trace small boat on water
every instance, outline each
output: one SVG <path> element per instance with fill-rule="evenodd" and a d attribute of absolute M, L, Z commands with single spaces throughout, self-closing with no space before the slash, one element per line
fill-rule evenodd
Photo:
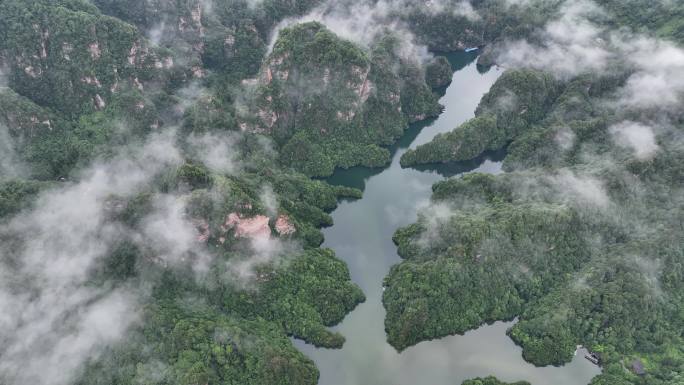
<path fill-rule="evenodd" d="M 595 353 L 591 352 L 593 353 L 586 354 L 584 357 L 595 365 L 600 365 L 600 360 L 599 356 Z"/>
<path fill-rule="evenodd" d="M 473 52 L 479 50 L 479 47 L 469 47 L 471 48 L 466 48 L 465 51 L 467 53 Z"/>

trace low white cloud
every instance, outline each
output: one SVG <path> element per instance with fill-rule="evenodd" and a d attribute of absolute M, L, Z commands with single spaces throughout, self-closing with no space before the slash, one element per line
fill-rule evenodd
<path fill-rule="evenodd" d="M 260 279 L 260 274 L 269 274 L 269 272 L 264 273 L 259 271 L 259 268 L 269 266 L 271 272 L 287 262 L 287 256 L 296 254 L 302 251 L 301 245 L 299 243 L 269 236 L 257 236 L 249 239 L 249 249 L 237 260 L 232 260 L 227 263 L 228 271 L 227 279 L 234 284 L 240 286 L 253 288 L 254 283 Z"/>
<path fill-rule="evenodd" d="M 236 136 L 228 133 L 220 134 L 214 134 L 208 133 L 200 136 L 196 135 L 191 135 L 188 139 L 192 153 L 206 166 L 214 172 L 222 174 L 234 174 L 240 170 L 239 163 L 237 158 L 238 152 L 235 148 Z"/>
<path fill-rule="evenodd" d="M 0 89 L 3 88 L 7 87 L 8 84 L 9 68 L 3 63 L 1 57 L 0 59 Z"/>
<path fill-rule="evenodd" d="M 268 215 L 272 217 L 276 215 L 278 211 L 278 203 L 277 198 L 274 192 L 272 187 L 269 185 L 264 185 L 260 194 L 260 199 L 261 203 L 265 208 Z"/>
<path fill-rule="evenodd" d="M 162 21 L 152 27 L 147 33 L 147 39 L 151 42 L 153 46 L 158 46 L 161 42 L 165 34 L 170 33 L 167 29 L 165 21 Z"/>
<path fill-rule="evenodd" d="M 555 141 L 562 150 L 567 151 L 571 149 L 575 143 L 576 139 L 576 134 L 568 127 L 561 127 L 556 133 L 554 137 Z"/>
<path fill-rule="evenodd" d="M 165 194 L 154 197 L 153 210 L 143 220 L 141 225 L 142 233 L 136 239 L 141 247 L 152 248 L 157 260 L 168 266 L 189 263 L 195 271 L 202 272 L 208 269 L 211 258 L 199 245 L 198 239 L 199 237 L 198 224 L 193 223 L 186 214 L 186 201 L 181 197 Z"/>
<path fill-rule="evenodd" d="M 375 2 L 367 1 L 327 1 L 307 14 L 301 17 L 284 19 L 273 31 L 269 48 L 269 53 L 274 45 L 280 31 L 284 28 L 299 23 L 315 21 L 320 22 L 337 35 L 365 47 L 370 47 L 378 36 L 387 32 L 391 32 L 401 38 L 400 55 L 405 58 L 415 59 L 419 61 L 429 60 L 432 56 L 425 46 L 416 43 L 415 37 L 398 16 L 409 9 L 413 9 L 416 5 L 403 0 L 380 0 Z M 452 12 L 461 12 L 476 16 L 469 3 L 461 2 L 455 7 L 446 7 L 444 1 L 429 1 L 419 9 L 433 13 L 448 9 Z"/>
<path fill-rule="evenodd" d="M 562 169 L 557 174 L 546 177 L 556 190 L 556 195 L 561 201 L 575 205 L 589 205 L 601 208 L 606 208 L 610 204 L 610 200 L 604 186 L 602 181 L 595 177 L 578 173 L 567 169 Z"/>
<path fill-rule="evenodd" d="M 174 146 L 174 134 L 153 135 L 144 145 L 128 149 L 106 162 L 98 162 L 83 173 L 80 181 L 46 191 L 38 199 L 33 210 L 19 214 L 0 226 L 0 236 L 4 241 L 3 253 L 0 257 L 0 336 L 0 384 L 39 384 L 62 385 L 73 381 L 83 363 L 99 356 L 107 346 L 120 340 L 139 318 L 138 305 L 142 291 L 123 285 L 95 284 L 91 282 L 91 275 L 120 241 L 133 238 L 131 231 L 112 219 L 112 210 L 118 210 L 116 202 L 133 196 L 150 184 L 152 179 L 162 171 L 180 164 L 182 156 Z M 144 223 L 150 224 L 143 232 L 165 243 L 157 252 L 166 247 L 180 250 L 189 247 L 185 234 L 193 232 L 191 228 L 179 226 L 179 209 L 168 202 L 168 214 L 155 214 Z"/>
<path fill-rule="evenodd" d="M 419 213 L 419 216 L 425 228 L 425 229 L 417 243 L 422 247 L 427 248 L 439 241 L 441 237 L 440 231 L 454 214 L 454 210 L 448 204 L 441 202 L 435 202 L 421 209 Z"/>
<path fill-rule="evenodd" d="M 0 123 L 0 181 L 4 179 L 14 178 L 25 174 L 26 170 L 25 167 L 19 159 L 14 147 L 14 142 L 10 135 L 7 127 Z"/>
<path fill-rule="evenodd" d="M 424 0 L 422 3 L 409 0 L 396 0 L 387 2 L 394 10 L 403 9 L 415 9 L 421 12 L 433 15 L 442 14 L 449 14 L 466 17 L 467 19 L 474 20 L 480 20 L 480 16 L 473 7 L 469 0 L 454 1 L 444 0 Z"/>
<path fill-rule="evenodd" d="M 527 172 L 518 173 L 513 184 L 515 199 L 525 201 L 534 200 L 559 204 L 566 204 L 581 209 L 608 209 L 611 202 L 603 181 L 596 176 L 580 170 L 563 168 L 549 173 Z"/>
<path fill-rule="evenodd" d="M 614 104 L 621 108 L 661 109 L 666 108 L 676 109 L 682 103 L 684 94 L 684 50 L 672 42 L 622 30 L 612 30 L 595 22 L 609 17 L 604 10 L 591 0 L 567 1 L 561 7 L 558 18 L 552 20 L 530 40 L 519 40 L 507 42 L 498 53 L 497 62 L 505 67 L 526 67 L 547 71 L 562 79 L 566 79 L 583 73 L 608 74 L 619 66 L 632 72 Z"/>
<path fill-rule="evenodd" d="M 593 2 L 588 0 L 566 1 L 561 8 L 559 17 L 549 22 L 543 31 L 540 31 L 538 38 L 542 43 L 538 44 L 523 40 L 511 42 L 499 53 L 497 62 L 508 67 L 530 67 L 551 72 L 562 78 L 571 77 L 583 72 L 592 71 L 601 71 L 606 68 L 614 54 L 606 47 L 603 37 L 603 30 L 590 21 L 587 17 L 604 14 L 602 10 Z"/>
<path fill-rule="evenodd" d="M 206 88 L 202 87 L 200 83 L 196 81 L 192 81 L 189 85 L 177 91 L 176 96 L 180 99 L 175 108 L 176 113 L 180 116 L 190 107 L 198 102 L 202 98 L 207 97 L 209 94 Z"/>
<path fill-rule="evenodd" d="M 625 59 L 632 63 L 636 70 L 629 78 L 626 85 L 622 91 L 621 100 L 622 106 L 642 108 L 679 108 L 683 100 L 684 92 L 684 50 L 671 42 L 640 36 L 629 36 L 613 39 L 623 53 Z"/>
<path fill-rule="evenodd" d="M 639 123 L 631 121 L 626 121 L 612 126 L 609 130 L 616 144 L 632 149 L 636 157 L 641 160 L 646 160 L 652 158 L 658 150 L 659 147 L 656 141 L 656 136 L 652 127 Z"/>

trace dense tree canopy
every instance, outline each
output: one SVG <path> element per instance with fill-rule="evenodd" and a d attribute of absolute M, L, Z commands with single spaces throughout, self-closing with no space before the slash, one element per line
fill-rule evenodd
<path fill-rule="evenodd" d="M 503 166 L 509 173 L 497 176 L 474 174 L 434 184 L 432 205 L 420 214 L 418 222 L 396 232 L 394 240 L 404 261 L 393 268 L 385 281 L 384 301 L 389 342 L 400 350 L 424 340 L 473 329 L 486 321 L 520 319 L 509 331 L 509 336 L 523 347 L 523 358 L 537 365 L 561 365 L 571 360 L 576 345 L 583 345 L 599 355 L 604 371 L 592 384 L 679 383 L 684 363 L 682 349 L 682 259 L 684 240 L 681 233 L 682 189 L 681 114 L 659 105 L 645 106 L 621 99 L 635 68 L 618 60 L 609 73 L 582 73 L 558 78 L 547 72 L 527 69 L 509 69 L 482 99 L 474 119 L 403 156 L 401 165 L 470 160 L 486 151 L 508 147 Z M 665 125 L 654 124 L 650 117 L 664 115 L 669 115 Z M 633 27 L 640 22 L 618 15 L 617 21 Z M 645 133 L 638 141 L 628 141 L 628 135 Z M 607 1 L 607 9 L 623 8 Z M 634 361 L 645 369 L 635 370 Z"/>
<path fill-rule="evenodd" d="M 117 342 L 88 354 L 71 380 L 78 384 L 316 384 L 319 375 L 314 363 L 293 347 L 290 336 L 320 347 L 340 348 L 345 337 L 331 328 L 366 298 L 332 250 L 322 249 L 322 227 L 333 225 L 330 213 L 342 198 L 359 198 L 363 192 L 313 179 L 353 166 L 380 167 L 390 160 L 389 148 L 411 124 L 440 114 L 437 92 L 451 81 L 452 69 L 445 57 L 428 58 L 414 43 L 444 52 L 485 45 L 482 63 L 493 64 L 497 47 L 517 38 L 539 39 L 539 29 L 560 11 L 563 1 L 472 0 L 468 9 L 461 0 L 444 1 L 449 12 L 434 11 L 425 6 L 390 7 L 381 16 L 394 28 L 374 28 L 363 44 L 336 35 L 334 27 L 315 22 L 297 23 L 275 30 L 281 21 L 306 14 L 325 2 L 317 0 L 210 1 L 192 0 L 0 0 L 0 194 L 2 295 L 32 301 L 50 292 L 23 258 L 38 250 L 51 256 L 37 262 L 83 267 L 76 285 L 70 281 L 55 290 L 86 290 L 83 302 L 65 309 L 49 326 L 70 336 L 79 328 L 77 318 L 109 293 L 136 292 L 136 321 Z M 403 260 L 385 279 L 388 341 L 400 350 L 422 341 L 472 329 L 487 321 L 520 318 L 508 334 L 524 349 L 524 358 L 538 365 L 566 363 L 578 343 L 600 354 L 604 372 L 593 384 L 682 383 L 684 312 L 682 201 L 681 111 L 668 112 L 668 128 L 655 132 L 655 151 L 644 156 L 614 139 L 622 123 L 656 115 L 603 103 L 625 85 L 634 68 L 620 64 L 609 74 L 584 73 L 560 78 L 542 70 L 509 69 L 482 100 L 473 120 L 404 155 L 402 165 L 468 160 L 490 150 L 507 149 L 504 176 L 472 175 L 435 184 L 432 207 L 414 224 L 397 231 L 394 237 Z M 676 1 L 598 0 L 609 16 L 595 22 L 680 42 L 684 42 L 684 7 Z M 69 250 L 64 244 L 88 235 L 99 256 L 86 267 L 61 263 Z M 94 224 L 65 235 L 55 230 L 91 220 L 73 215 L 97 207 Z M 6 361 L 14 331 L 10 326 L 1 336 L 0 361 Z M 500 385 L 494 378 L 469 380 L 466 385 Z M 647 373 L 639 377 L 628 368 L 638 359 Z M 58 216 L 55 227 L 40 227 Z M 55 300 L 49 305 L 68 306 L 67 301 Z M 164 236 L 150 241 L 151 230 Z M 13 381 L 0 372 L 0 383 Z M 72 207 L 64 197 L 77 196 Z M 31 322 L 22 317 L 16 328 Z"/>

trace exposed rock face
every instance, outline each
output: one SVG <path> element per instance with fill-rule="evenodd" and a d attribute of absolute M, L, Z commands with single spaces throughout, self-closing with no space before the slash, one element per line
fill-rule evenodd
<path fill-rule="evenodd" d="M 360 87 L 356 90 L 356 92 L 360 99 L 360 103 L 362 104 L 366 102 L 371 93 L 372 89 L 372 84 L 369 79 L 367 79 L 368 72 L 367 71 L 364 75 L 364 80 Z"/>
<path fill-rule="evenodd" d="M 62 56 L 65 60 L 70 61 L 71 59 L 70 55 L 73 50 L 74 50 L 73 45 L 67 42 L 63 42 L 62 45 Z"/>
<path fill-rule="evenodd" d="M 86 84 L 96 86 L 97 88 L 101 88 L 101 84 L 97 77 L 93 76 L 85 76 L 81 78 L 81 82 L 85 83 Z"/>
<path fill-rule="evenodd" d="M 96 94 L 94 99 L 95 105 L 98 110 L 104 109 L 106 106 L 106 104 L 103 98 L 98 94 Z"/>
<path fill-rule="evenodd" d="M 127 59 L 129 65 L 133 65 L 137 62 L 138 56 L 138 52 L 141 48 L 140 42 L 136 41 L 131 47 L 128 54 Z"/>
<path fill-rule="evenodd" d="M 191 69 L 191 71 L 194 77 L 200 79 L 205 77 L 206 76 L 206 72 L 202 67 L 198 66 L 193 66 Z"/>
<path fill-rule="evenodd" d="M 46 59 L 48 55 L 47 52 L 47 45 L 49 37 L 50 36 L 49 31 L 45 30 L 41 32 L 41 59 Z"/>
<path fill-rule="evenodd" d="M 289 216 L 283 215 L 279 215 L 276 221 L 275 226 L 276 231 L 281 235 L 289 235 L 295 233 L 296 229 L 294 225 L 290 222 Z"/>
<path fill-rule="evenodd" d="M 269 217 L 262 215 L 258 215 L 251 217 L 243 217 L 237 213 L 230 213 L 226 219 L 225 223 L 222 230 L 227 231 L 230 229 L 234 229 L 234 234 L 236 238 L 243 238 L 260 239 L 269 238 L 271 235 L 271 230 L 269 226 Z"/>
<path fill-rule="evenodd" d="M 192 222 L 198 232 L 197 239 L 198 242 L 203 243 L 207 242 L 211 234 L 210 227 L 207 221 L 203 219 L 193 219 Z"/>
<path fill-rule="evenodd" d="M 373 86 L 369 78 L 371 68 L 370 61 L 361 50 L 350 43 L 338 38 L 320 24 L 308 23 L 283 32 L 284 34 L 305 35 L 310 37 L 303 39 L 279 39 L 273 52 L 265 62 L 257 79 L 257 88 L 260 92 L 257 102 L 258 107 L 254 112 L 259 124 L 249 126 L 252 131 L 257 132 L 271 133 L 275 130 L 288 131 L 296 123 L 297 115 L 306 115 L 321 110 L 317 104 L 324 100 L 338 99 L 345 102 L 343 108 L 332 112 L 326 118 L 329 122 L 342 121 L 351 121 L 363 107 L 373 90 Z M 312 42 L 310 36 L 325 34 L 332 42 L 326 50 L 330 52 L 338 50 L 346 53 L 353 52 L 348 57 L 332 60 Z M 326 129 L 323 123 L 319 129 Z"/>
<path fill-rule="evenodd" d="M 419 63 L 412 58 L 404 58 L 400 41 L 390 36 L 377 42 L 370 49 L 365 49 L 336 35 L 319 23 L 313 22 L 295 25 L 281 31 L 270 55 L 266 58 L 256 79 L 243 82 L 247 95 L 253 95 L 248 111 L 241 112 L 240 130 L 271 135 L 282 149 L 281 160 L 311 176 L 327 176 L 338 166 L 346 168 L 356 165 L 379 166 L 388 160 L 390 154 L 380 146 L 390 144 L 404 132 L 409 122 L 436 115 L 441 111 L 437 97 L 425 83 L 424 74 Z M 355 156 L 348 155 L 355 151 Z"/>
<path fill-rule="evenodd" d="M 88 49 L 90 55 L 93 60 L 99 59 L 101 56 L 101 50 L 98 42 L 94 42 L 89 44 Z"/>
<path fill-rule="evenodd" d="M 133 85 L 134 83 L 135 87 L 141 91 L 144 91 L 144 87 L 142 83 L 141 83 L 137 77 L 136 76 L 133 80 Z"/>
<path fill-rule="evenodd" d="M 234 238 L 263 239 L 269 239 L 273 235 L 269 224 L 270 218 L 264 215 L 246 216 L 236 212 L 232 212 L 227 216 L 225 221 L 221 228 L 221 232 L 225 234 L 230 230 L 234 230 Z M 276 233 L 282 236 L 290 235 L 296 232 L 296 228 L 287 215 L 281 214 L 276 218 L 275 225 Z M 200 229 L 203 230 L 199 236 L 208 239 L 209 229 L 207 222 L 198 223 L 194 224 Z M 221 236 L 218 241 L 223 244 L 226 240 L 225 236 Z"/>
<path fill-rule="evenodd" d="M 30 77 L 35 79 L 36 78 L 40 77 L 42 74 L 42 68 L 38 67 L 39 68 L 36 68 L 30 65 L 24 68 L 24 72 Z"/>
<path fill-rule="evenodd" d="M 55 117 L 48 111 L 36 105 L 26 98 L 21 96 L 10 90 L 7 89 L 0 91 L 0 124 L 4 125 L 10 130 L 10 134 L 15 138 L 30 139 L 52 130 Z"/>
<path fill-rule="evenodd" d="M 5 23 L 13 17 L 4 18 L 0 23 L 0 30 L 13 29 L 15 38 L 6 40 L 0 53 L 0 60 L 6 64 L 15 81 L 13 87 L 18 92 L 38 104 L 66 114 L 81 114 L 84 106 L 90 106 L 91 110 L 103 109 L 118 79 L 117 70 L 131 79 L 144 72 L 145 80 L 161 84 L 167 76 L 166 65 L 160 49 L 147 47 L 147 42 L 134 27 L 120 20 L 103 15 L 94 7 L 73 8 L 49 1 L 39 0 L 36 5 L 24 9 L 20 4 L 3 4 L 3 12 L 9 16 L 14 12 L 21 12 L 24 22 L 11 28 Z M 157 67 L 156 61 L 162 62 L 161 69 Z M 102 90 L 97 90 L 98 96 L 94 93 L 94 87 Z"/>

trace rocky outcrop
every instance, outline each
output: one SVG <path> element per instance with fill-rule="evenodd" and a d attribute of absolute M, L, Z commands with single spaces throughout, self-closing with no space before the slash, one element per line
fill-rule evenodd
<path fill-rule="evenodd" d="M 226 232 L 232 229 L 236 238 L 249 238 L 254 239 L 267 238 L 271 236 L 271 230 L 269 226 L 269 217 L 262 215 L 258 215 L 250 217 L 246 217 L 234 212 L 228 215 L 222 228 L 222 231 Z"/>
<path fill-rule="evenodd" d="M 337 36 L 321 24 L 313 22 L 296 25 L 282 30 L 256 78 L 243 81 L 244 94 L 252 96 L 237 123 L 241 130 L 270 135 L 284 148 L 280 156 L 285 162 L 309 175 L 316 176 L 329 175 L 336 166 L 351 167 L 355 165 L 379 166 L 388 160 L 389 153 L 379 146 L 390 144 L 403 133 L 410 122 L 433 116 L 441 111 L 437 97 L 425 83 L 424 72 L 415 58 L 404 58 L 400 40 L 393 36 L 380 37 L 376 44 L 367 50 Z"/>
<path fill-rule="evenodd" d="M 227 215 L 224 222 L 220 228 L 219 243 L 225 243 L 227 234 L 232 230 L 234 238 L 252 239 L 255 240 L 272 238 L 273 233 L 270 226 L 271 219 L 268 216 L 259 214 L 255 215 L 248 215 L 242 214 L 236 211 Z M 289 217 L 284 214 L 280 214 L 275 219 L 274 227 L 275 233 L 281 236 L 287 236 L 296 233 L 296 228 Z M 201 230 L 200 237 L 208 239 L 210 232 L 208 225 L 205 221 L 195 223 L 196 227 Z"/>
<path fill-rule="evenodd" d="M 53 130 L 59 124 L 55 116 L 46 110 L 35 104 L 26 98 L 17 94 L 9 89 L 4 89 L 0 91 L 0 124 L 8 128 L 11 135 L 16 138 L 26 139 L 30 139 Z"/>
<path fill-rule="evenodd" d="M 369 78 L 371 67 L 365 53 L 351 43 L 340 39 L 318 23 L 308 23 L 284 30 L 275 45 L 273 51 L 264 63 L 256 80 L 243 82 L 247 87 L 256 84 L 257 94 L 256 109 L 252 112 L 256 120 L 248 124 L 249 129 L 256 132 L 271 133 L 277 129 L 288 131 L 295 123 L 296 115 L 306 115 L 322 100 L 330 100 L 336 98 L 344 102 L 337 111 L 333 111 L 324 119 L 329 122 L 348 121 L 354 118 L 372 93 L 373 86 Z M 330 42 L 323 52 L 310 38 L 315 35 Z M 344 52 L 348 57 L 336 58 L 332 54 L 336 51 Z M 322 122 L 320 129 L 325 129 L 326 123 Z"/>
<path fill-rule="evenodd" d="M 290 235 L 296 232 L 295 226 L 291 222 L 289 217 L 285 215 L 279 215 L 276 220 L 275 227 L 276 232 L 280 235 Z"/>
<path fill-rule="evenodd" d="M 205 243 L 210 239 L 211 233 L 209 224 L 206 220 L 202 219 L 193 219 L 192 222 L 197 232 L 197 241 L 201 243 Z"/>
<path fill-rule="evenodd" d="M 102 15 L 95 7 L 84 7 L 80 9 L 73 9 L 45 0 L 35 0 L 36 6 L 26 7 L 22 2 L 0 3 L 0 11 L 6 17 L 0 18 L 0 30 L 13 32 L 0 44 L 0 60 L 8 66 L 13 80 L 12 88 L 38 104 L 69 115 L 85 113 L 104 108 L 110 102 L 112 90 L 117 90 L 120 79 L 144 78 L 158 83 L 168 76 L 167 72 L 171 67 L 170 54 L 148 46 L 136 28 L 119 20 Z M 23 23 L 10 26 L 1 23 L 14 19 L 26 21 Z"/>

